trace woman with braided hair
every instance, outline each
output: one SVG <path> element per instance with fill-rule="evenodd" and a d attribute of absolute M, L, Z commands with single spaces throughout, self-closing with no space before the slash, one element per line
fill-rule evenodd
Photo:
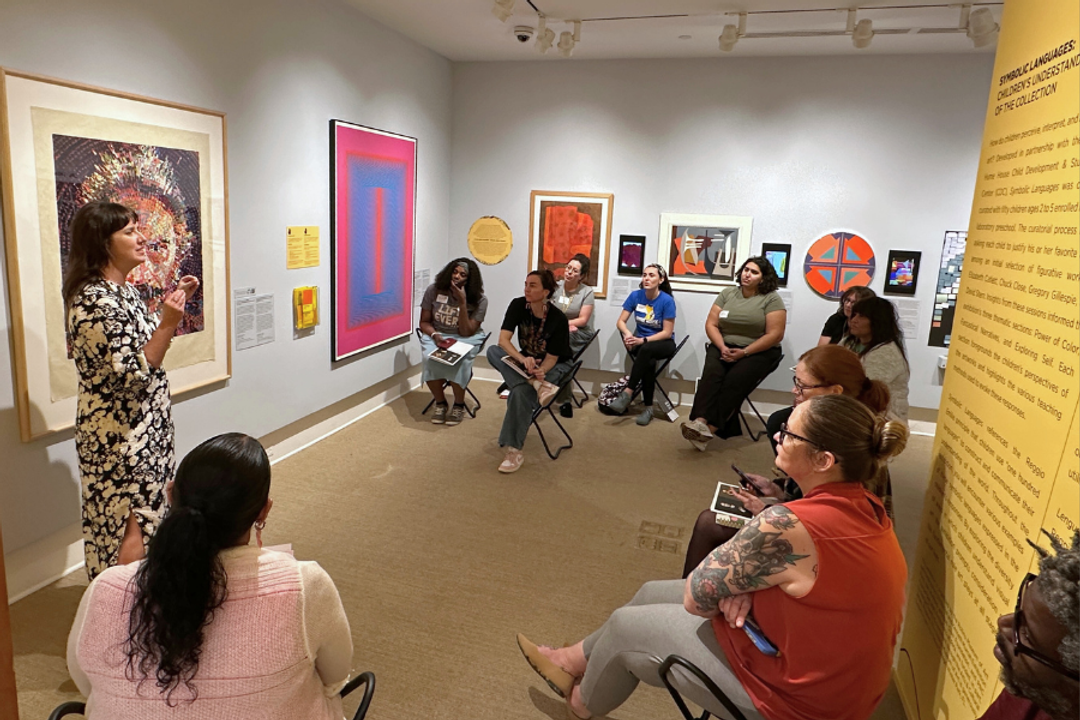
<path fill-rule="evenodd" d="M 748 522 L 732 540 L 714 551 L 684 580 L 647 582 L 628 605 L 615 611 L 603 626 L 582 641 L 565 648 L 541 647 L 518 635 L 518 644 L 529 663 L 556 692 L 568 699 L 569 709 L 579 718 L 608 714 L 627 699 L 640 681 L 660 687 L 659 666 L 667 655 L 680 654 L 709 676 L 748 719 L 796 720 L 808 717 L 860 720 L 869 718 L 889 687 L 895 641 L 902 619 L 907 568 L 891 522 L 880 501 L 863 487 L 886 460 L 903 450 L 908 434 L 905 424 L 887 420 L 853 398 L 841 394 L 818 396 L 797 406 L 779 433 L 777 464 L 801 487 L 803 498 L 769 508 Z M 680 692 L 712 714 L 727 716 L 723 706 L 689 674 L 673 673 L 670 677 Z M 744 630 L 751 620 L 778 652 L 764 652 Z"/>

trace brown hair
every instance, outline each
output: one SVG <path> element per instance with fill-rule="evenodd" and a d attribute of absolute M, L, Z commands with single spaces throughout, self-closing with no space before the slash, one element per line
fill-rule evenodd
<path fill-rule="evenodd" d="M 543 288 L 548 291 L 548 300 L 558 287 L 552 271 L 546 268 L 530 271 L 526 276 L 538 276 Z"/>
<path fill-rule="evenodd" d="M 82 206 L 75 214 L 71 227 L 71 241 L 62 288 L 63 299 L 66 307 L 70 307 L 76 295 L 88 283 L 102 277 L 102 272 L 110 260 L 110 237 L 133 221 L 138 222 L 138 214 L 130 208 L 113 202 L 95 201 Z"/>
<path fill-rule="evenodd" d="M 872 380 L 866 376 L 863 366 L 858 356 L 848 348 L 837 345 L 825 345 L 813 348 L 802 355 L 799 359 L 810 374 L 820 382 L 827 385 L 840 385 L 843 389 L 843 394 L 856 398 L 876 413 L 883 413 L 889 406 L 890 392 L 886 384 L 878 380 Z"/>
<path fill-rule="evenodd" d="M 867 483 L 875 478 L 887 460 L 903 451 L 908 437 L 908 429 L 902 422 L 890 420 L 871 411 L 867 406 L 850 396 L 833 394 L 814 397 L 799 406 L 805 408 L 803 430 L 807 439 L 832 454 L 846 481 Z"/>

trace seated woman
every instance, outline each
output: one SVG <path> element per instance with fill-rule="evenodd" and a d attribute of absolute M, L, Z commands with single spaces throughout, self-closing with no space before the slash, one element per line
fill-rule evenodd
<path fill-rule="evenodd" d="M 689 419 L 681 425 L 682 435 L 699 450 L 704 451 L 707 443 L 718 431 L 723 438 L 739 434 L 737 413 L 745 399 L 773 368 L 782 354 L 780 344 L 784 336 L 786 323 L 786 308 L 777 291 L 778 279 L 774 268 L 765 257 L 752 257 L 744 262 L 737 275 L 738 286 L 726 288 L 719 293 L 711 308 L 705 324 L 706 334 L 710 342 Z M 735 428 L 728 426 L 734 418 Z"/>
<path fill-rule="evenodd" d="M 622 335 L 624 345 L 633 357 L 633 364 L 627 388 L 607 406 L 615 414 L 623 414 L 629 406 L 635 392 L 640 387 L 645 408 L 636 419 L 637 424 L 643 426 L 649 424 L 653 416 L 652 409 L 655 387 L 657 361 L 674 356 L 676 345 L 673 338 L 676 308 L 667 274 L 663 267 L 657 264 L 650 264 L 644 269 L 639 289 L 632 292 L 625 301 L 616 326 Z M 633 315 L 635 322 L 635 328 L 632 332 L 625 323 Z"/>
<path fill-rule="evenodd" d="M 261 534 L 272 505 L 269 493 L 272 468 L 259 441 L 237 432 L 209 439 L 187 454 L 166 489 L 171 505 L 149 545 L 145 561 L 106 569 L 84 592 L 68 642 L 67 656 L 70 675 L 87 699 L 87 718 L 261 717 L 342 719 L 343 714 L 339 692 L 348 679 L 353 648 L 349 626 L 334 582 L 316 562 L 299 562 L 289 554 L 261 549 Z M 252 527 L 259 542 L 249 546 Z"/>
<path fill-rule="evenodd" d="M 876 297 L 876 293 L 867 286 L 850 286 L 841 296 L 838 310 L 828 318 L 821 332 L 818 345 L 838 344 L 848 331 L 848 321 L 853 306 L 856 302 L 868 298 Z"/>
<path fill-rule="evenodd" d="M 558 385 L 570 369 L 568 362 L 571 356 L 567 317 L 549 300 L 557 287 L 550 269 L 531 271 L 526 277 L 524 296 L 514 299 L 507 308 L 501 328 L 498 344 L 487 349 L 487 357 L 492 367 L 501 373 L 509 390 L 506 409 L 498 444 L 507 450 L 498 470 L 504 473 L 512 473 L 520 468 L 524 459 L 522 450 L 534 410 L 548 401 L 558 390 Z M 520 350 L 512 343 L 516 331 Z M 509 359 L 515 367 L 506 363 Z"/>
<path fill-rule="evenodd" d="M 527 660 L 580 718 L 608 714 L 628 698 L 640 681 L 660 687 L 658 668 L 665 656 L 678 653 L 704 671 L 748 718 L 774 720 L 811 716 L 848 720 L 868 719 L 889 686 L 894 644 L 902 621 L 906 565 L 891 522 L 877 498 L 862 487 L 884 460 L 902 450 L 907 440 L 906 426 L 880 417 L 852 397 L 827 394 L 798 405 L 781 433 L 777 462 L 803 489 L 804 498 L 769 508 L 747 523 L 732 540 L 711 553 L 687 579 L 647 582 L 627 606 L 615 611 L 602 627 L 582 641 L 565 648 L 538 647 L 519 634 L 518 642 Z M 691 676 L 674 672 L 672 681 L 689 699 L 718 716 L 726 716 L 721 706 Z M 779 658 L 762 653 L 742 629 L 751 612 L 756 625 L 779 651 Z"/>
<path fill-rule="evenodd" d="M 483 282 L 479 269 L 473 259 L 459 258 L 447 264 L 437 275 L 434 283 L 427 288 L 422 299 L 420 324 L 423 359 L 422 381 L 427 384 L 436 402 L 431 422 L 437 424 L 455 425 L 461 423 L 465 414 L 465 389 L 472 376 L 473 362 L 486 335 L 479 330 L 487 312 L 488 301 L 484 294 Z M 429 359 L 429 355 L 441 344 L 447 346 L 452 345 L 455 340 L 472 345 L 473 349 L 453 366 Z M 450 383 L 454 398 L 453 408 L 449 410 L 444 388 L 446 382 Z"/>
<path fill-rule="evenodd" d="M 903 333 L 899 325 L 895 305 L 883 298 L 874 297 L 858 301 L 852 308 L 848 334 L 841 343 L 858 354 L 868 377 L 886 383 L 890 392 L 889 415 L 906 423 L 909 411 L 908 397 L 910 372 L 903 344 Z"/>
<path fill-rule="evenodd" d="M 857 356 L 849 350 L 838 345 L 817 346 L 803 354 L 793 370 L 793 405 L 772 413 L 767 420 L 767 432 L 775 454 L 780 428 L 788 421 L 796 406 L 814 397 L 829 394 L 842 394 L 856 398 L 876 414 L 885 413 L 889 402 L 889 390 L 882 382 L 868 379 Z M 716 513 L 709 509 L 700 512 L 688 544 L 682 577 L 686 577 L 712 550 L 730 540 L 737 530 L 717 523 Z M 759 514 L 772 502 L 783 502 L 800 498 L 802 493 L 792 479 L 772 480 L 761 475 L 745 473 L 761 496 L 740 490 L 735 494 L 752 513 Z"/>
<path fill-rule="evenodd" d="M 593 323 L 593 313 L 595 301 L 593 288 L 585 283 L 590 270 L 591 264 L 588 256 L 578 253 L 564 267 L 563 276 L 552 298 L 552 302 L 567 316 L 570 331 L 569 340 L 572 353 L 576 354 L 589 343 L 595 334 Z M 565 417 L 573 417 L 573 407 L 570 402 L 572 389 L 568 387 L 556 398 L 560 405 L 560 413 Z"/>

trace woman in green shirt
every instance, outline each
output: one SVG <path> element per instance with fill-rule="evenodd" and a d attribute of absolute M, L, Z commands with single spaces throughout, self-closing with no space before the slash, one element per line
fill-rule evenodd
<path fill-rule="evenodd" d="M 682 423 L 682 435 L 703 452 L 707 443 L 719 431 L 724 438 L 738 432 L 723 432 L 746 398 L 774 366 L 781 355 L 780 343 L 785 335 L 786 309 L 777 291 L 778 279 L 774 268 L 765 257 L 752 257 L 744 262 L 737 275 L 737 286 L 725 288 L 717 296 L 706 320 L 706 333 L 710 342 L 706 350 L 706 357 L 690 416 L 692 420 Z"/>

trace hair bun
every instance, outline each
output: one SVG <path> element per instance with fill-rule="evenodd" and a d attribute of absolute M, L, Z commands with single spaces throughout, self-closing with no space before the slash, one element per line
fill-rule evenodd
<path fill-rule="evenodd" d="M 907 426 L 903 423 L 895 420 L 890 420 L 879 414 L 875 419 L 872 437 L 872 447 L 877 459 L 884 461 L 899 454 L 905 449 L 909 433 Z"/>

